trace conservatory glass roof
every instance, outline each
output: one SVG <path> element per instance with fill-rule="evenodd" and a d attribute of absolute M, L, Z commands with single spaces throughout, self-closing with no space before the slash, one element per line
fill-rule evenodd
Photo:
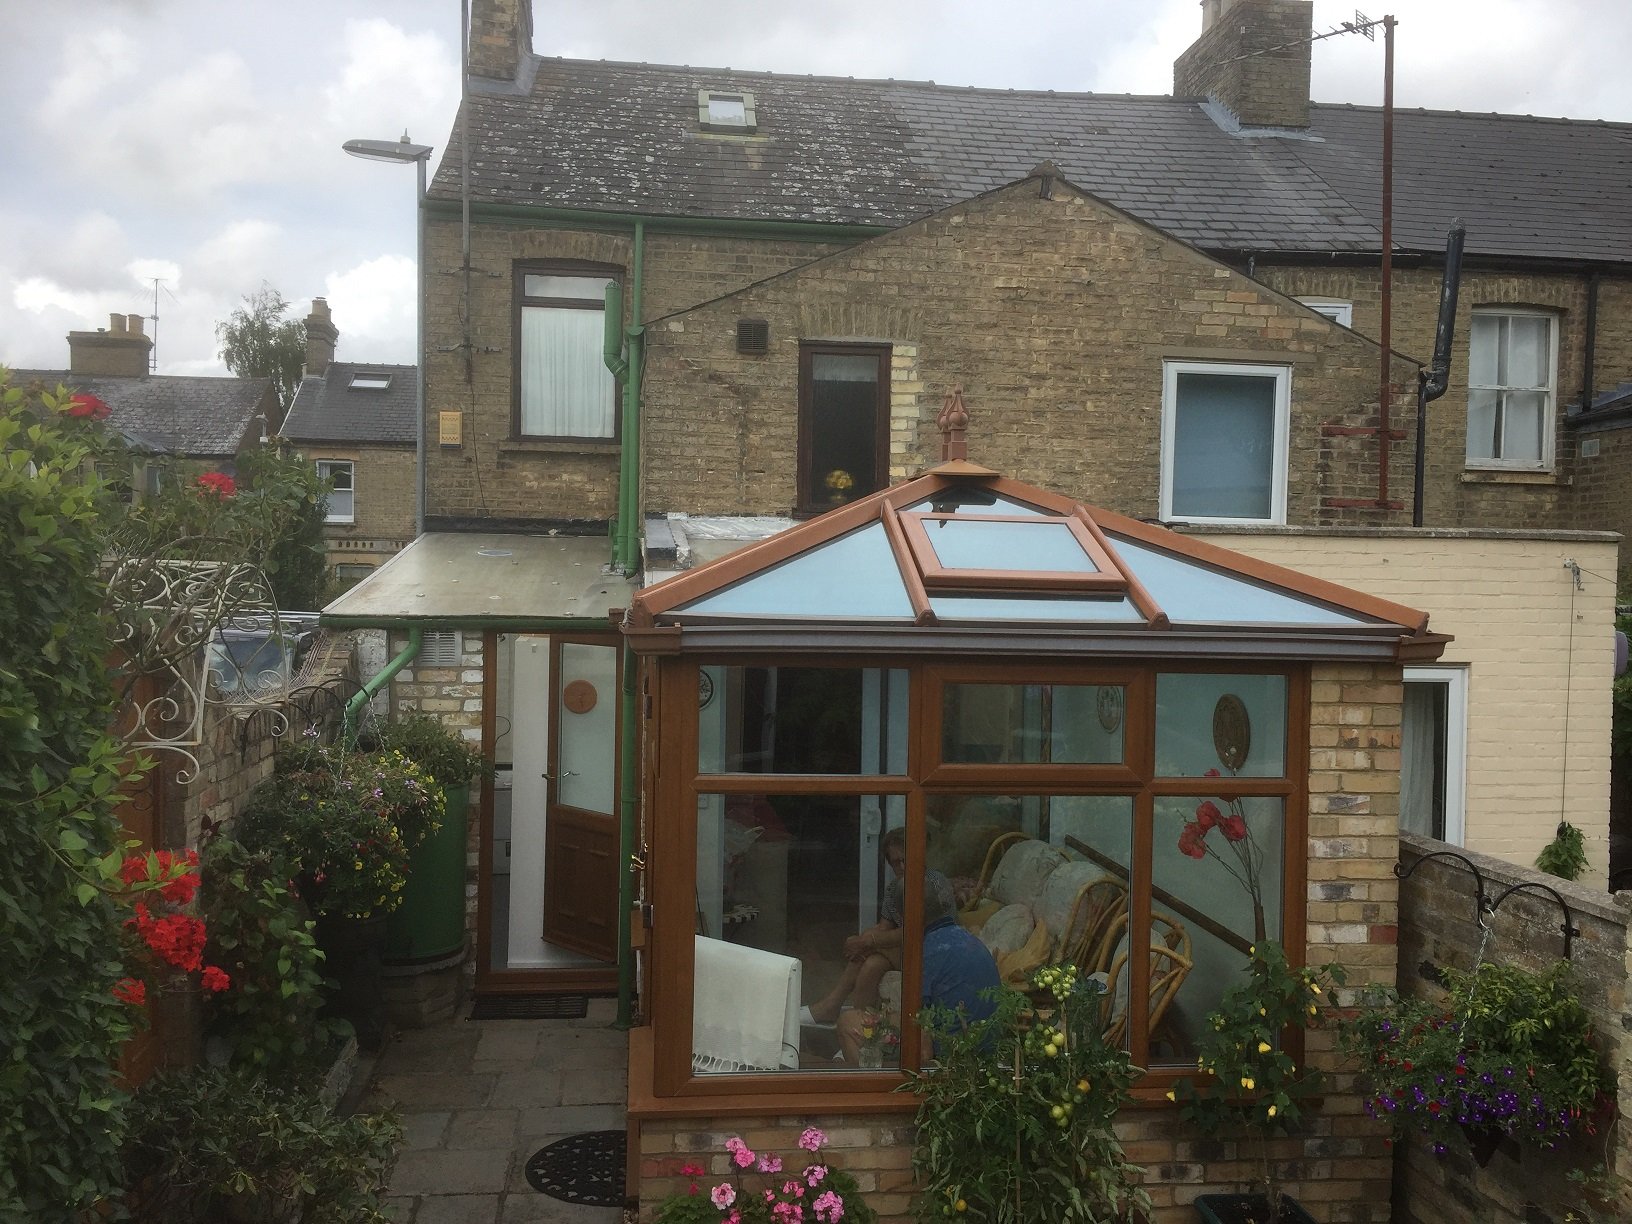
<path fill-rule="evenodd" d="M 1403 641 L 1417 643 L 1413 658 L 1437 654 L 1445 639 L 1427 633 L 1426 614 L 1274 566 L 1171 531 L 1071 501 L 964 462 L 953 462 L 641 592 L 634 601 L 631 625 L 679 632 L 718 647 L 733 626 L 772 646 L 774 628 L 798 629 L 797 642 L 808 647 L 843 647 L 845 638 L 866 635 L 870 646 L 935 649 L 934 636 L 953 633 L 965 649 L 970 632 L 1068 634 L 1080 639 L 1115 639 L 1117 651 L 1161 650 L 1148 636 L 1252 639 L 1254 653 L 1356 654 L 1358 642 L 1373 644 L 1359 653 L 1401 655 Z"/>

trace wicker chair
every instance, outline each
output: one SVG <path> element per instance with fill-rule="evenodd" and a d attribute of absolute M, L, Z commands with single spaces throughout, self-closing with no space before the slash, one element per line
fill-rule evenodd
<path fill-rule="evenodd" d="M 1184 926 L 1169 916 L 1153 911 L 1151 918 L 1149 1007 L 1148 1030 L 1152 1035 L 1156 1032 L 1193 965 L 1191 940 Z M 1122 990 L 1129 952 L 1123 938 L 1127 930 L 1127 915 L 1124 909 L 1119 920 L 1107 930 L 1100 954 L 1112 958 L 1103 968 L 1106 973 L 1106 994 L 1102 1004 L 1106 1037 L 1113 1045 L 1125 1040 L 1127 1024 L 1127 1002 L 1125 997 L 1118 1003 L 1118 991 Z"/>

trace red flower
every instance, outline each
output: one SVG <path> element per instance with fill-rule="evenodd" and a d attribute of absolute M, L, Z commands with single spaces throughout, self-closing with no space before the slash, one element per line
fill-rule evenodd
<path fill-rule="evenodd" d="M 1221 811 L 1213 801 L 1205 800 L 1195 810 L 1196 819 L 1202 830 L 1204 831 L 1222 823 L 1223 819 Z"/>
<path fill-rule="evenodd" d="M 107 419 L 111 412 L 109 405 L 97 396 L 87 393 L 75 393 L 70 397 L 69 406 L 63 410 L 65 415 L 73 418 L 99 421 Z"/>
<path fill-rule="evenodd" d="M 1181 831 L 1178 842 L 1178 847 L 1185 855 L 1199 860 L 1205 857 L 1205 831 L 1198 821 L 1186 824 Z"/>
<path fill-rule="evenodd" d="M 1209 778 L 1222 776 L 1220 771 L 1216 767 L 1206 770 L 1203 776 Z"/>
<path fill-rule="evenodd" d="M 205 925 L 201 919 L 190 915 L 176 914 L 154 919 L 143 902 L 135 905 L 136 917 L 130 920 L 150 949 L 164 961 L 183 970 L 192 971 L 200 968 L 206 937 Z"/>
<path fill-rule="evenodd" d="M 223 473 L 211 472 L 200 475 L 196 481 L 197 488 L 206 493 L 210 493 L 222 498 L 233 496 L 236 491 L 236 485 L 232 477 Z"/>
<path fill-rule="evenodd" d="M 1246 838 L 1248 831 L 1246 823 L 1240 815 L 1232 814 L 1220 822 L 1220 827 L 1224 835 L 1229 841 L 1238 842 Z"/>
<path fill-rule="evenodd" d="M 112 994 L 120 1001 L 135 1006 L 141 1006 L 145 1001 L 146 990 L 145 983 L 138 979 L 126 977 L 120 980 L 112 987 Z"/>
<path fill-rule="evenodd" d="M 201 983 L 205 990 L 214 993 L 225 991 L 230 985 L 230 978 L 223 970 L 216 966 L 212 965 L 203 967 Z"/>

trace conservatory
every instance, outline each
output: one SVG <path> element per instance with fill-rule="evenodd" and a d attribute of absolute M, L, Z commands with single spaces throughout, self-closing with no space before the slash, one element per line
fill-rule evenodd
<path fill-rule="evenodd" d="M 624 628 L 644 666 L 640 945 L 643 1027 L 631 1042 L 631 1128 L 687 1117 L 847 1116 L 911 1111 L 912 1100 L 890 1091 L 932 1054 L 911 1018 L 945 986 L 946 966 L 927 963 L 925 929 L 951 917 L 981 940 L 1000 979 L 1019 983 L 1041 964 L 1068 960 L 1103 984 L 1104 1021 L 1147 1071 L 1135 1094 L 1158 1107 L 1179 1072 L 1194 1068 L 1198 1028 L 1258 938 L 1281 939 L 1291 958 L 1348 959 L 1392 976 L 1392 956 L 1365 955 L 1310 907 L 1312 879 L 1386 876 L 1395 836 L 1347 837 L 1343 820 L 1397 787 L 1399 668 L 1437 657 L 1445 644 L 1421 612 L 1273 566 L 954 461 L 639 593 Z M 1313 761 L 1358 737 L 1381 749 L 1345 776 Z"/>

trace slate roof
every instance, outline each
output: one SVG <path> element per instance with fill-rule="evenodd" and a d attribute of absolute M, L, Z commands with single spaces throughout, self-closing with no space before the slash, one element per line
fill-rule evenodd
<path fill-rule="evenodd" d="M 143 376 L 94 377 L 75 375 L 67 370 L 18 370 L 11 371 L 14 384 L 23 385 L 38 381 L 49 389 L 61 384 L 99 397 L 110 407 L 109 423 L 131 440 L 187 458 L 232 459 L 246 434 L 260 437 L 259 413 L 271 381 L 265 378 L 149 375 Z"/>
<path fill-rule="evenodd" d="M 1231 134 L 1195 99 L 962 88 L 929 83 L 807 77 L 683 67 L 534 57 L 524 87 L 473 81 L 469 107 L 472 201 L 741 220 L 814 221 L 893 227 L 1023 177 L 1045 158 L 1076 184 L 1188 241 L 1212 250 L 1300 253 L 1379 250 L 1379 109 L 1315 103 L 1306 136 Z M 1623 262 L 1632 257 L 1632 125 L 1401 109 L 1395 115 L 1395 245 L 1402 249 L 1439 250 L 1452 215 L 1468 221 L 1468 254 Z M 721 137 L 697 131 L 697 90 L 752 91 L 759 125 L 754 137 Z M 458 125 L 430 190 L 438 199 L 458 199 L 460 158 Z"/>
<path fill-rule="evenodd" d="M 417 366 L 370 363 L 331 362 L 324 375 L 303 377 L 281 432 L 292 441 L 374 444 L 414 444 L 416 440 L 416 402 Z M 385 390 L 351 388 L 353 374 L 390 374 L 390 385 Z"/>

